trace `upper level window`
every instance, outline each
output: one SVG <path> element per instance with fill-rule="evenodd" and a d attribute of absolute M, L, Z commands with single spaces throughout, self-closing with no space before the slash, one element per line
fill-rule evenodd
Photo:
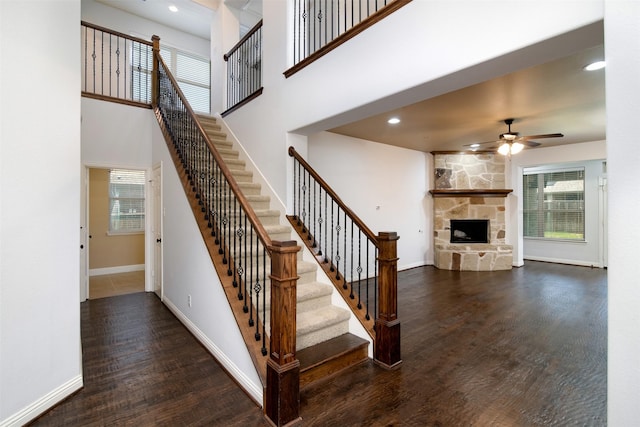
<path fill-rule="evenodd" d="M 540 173 L 525 169 L 523 180 L 523 223 L 524 237 L 584 241 L 585 235 L 584 172 L 584 168 L 559 170 Z"/>
<path fill-rule="evenodd" d="M 145 171 L 115 169 L 111 169 L 109 175 L 109 232 L 114 234 L 119 233 L 125 233 L 144 232 L 145 226 Z"/>
<path fill-rule="evenodd" d="M 167 67 L 171 72 L 194 112 L 210 114 L 210 60 L 172 47 L 161 46 L 160 53 Z M 132 69 L 131 86 L 131 92 L 134 100 L 147 103 L 151 102 L 151 76 L 153 64 L 152 57 L 152 50 L 145 45 L 138 45 L 131 49 L 131 65 Z"/>

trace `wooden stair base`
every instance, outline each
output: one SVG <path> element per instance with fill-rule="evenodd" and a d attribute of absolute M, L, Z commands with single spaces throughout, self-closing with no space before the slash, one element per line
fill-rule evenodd
<path fill-rule="evenodd" d="M 300 362 L 300 387 L 301 389 L 319 380 L 331 377 L 350 367 L 357 365 L 368 360 L 368 341 L 349 333 L 337 337 L 303 349 L 295 353 L 296 357 Z"/>

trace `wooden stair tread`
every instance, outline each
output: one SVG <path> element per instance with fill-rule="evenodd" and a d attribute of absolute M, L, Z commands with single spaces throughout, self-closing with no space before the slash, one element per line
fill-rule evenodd
<path fill-rule="evenodd" d="M 346 369 L 364 362 L 368 360 L 368 341 L 350 333 L 346 333 L 339 336 L 303 349 L 296 352 L 296 357 L 300 362 L 300 388 L 305 387 L 317 381 L 331 377 L 341 372 Z"/>
<path fill-rule="evenodd" d="M 329 360 L 340 356 L 355 349 L 368 346 L 368 341 L 350 333 L 347 333 L 342 335 L 306 348 L 296 352 L 296 357 L 300 362 L 300 371 L 304 372 L 317 366 Z"/>

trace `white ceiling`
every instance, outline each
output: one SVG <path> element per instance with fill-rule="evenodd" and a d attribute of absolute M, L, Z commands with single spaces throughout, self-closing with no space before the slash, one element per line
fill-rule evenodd
<path fill-rule="evenodd" d="M 604 70 L 588 72 L 582 68 L 593 61 L 604 58 L 604 47 L 600 45 L 557 60 L 497 77 L 487 81 L 350 123 L 343 124 L 328 131 L 358 138 L 426 152 L 469 149 L 468 144 L 497 140 L 500 134 L 508 131 L 503 119 L 515 118 L 512 130 L 526 136 L 550 133 L 562 133 L 565 137 L 539 140 L 544 147 L 605 139 L 605 107 Z M 210 27 L 213 10 L 220 0 L 96 0 L 102 3 L 206 39 L 210 39 Z M 255 22 L 260 18 L 263 0 L 224 0 L 227 5 L 238 10 L 240 18 L 244 14 Z M 401 122 L 393 126 L 386 123 L 389 117 L 399 117 Z M 168 8 L 172 3 L 180 10 L 176 13 L 170 12 Z"/>
<path fill-rule="evenodd" d="M 98 2 L 127 12 L 184 32 L 193 35 L 209 40 L 211 32 L 210 28 L 213 14 L 211 7 L 215 5 L 213 0 L 199 0 L 195 1 L 189 0 L 95 0 Z M 168 9 L 171 4 L 178 8 L 178 12 L 172 12 Z"/>

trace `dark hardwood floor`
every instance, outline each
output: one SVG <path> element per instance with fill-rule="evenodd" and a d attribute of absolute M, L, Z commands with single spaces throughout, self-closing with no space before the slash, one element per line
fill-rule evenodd
<path fill-rule="evenodd" d="M 305 388 L 301 395 L 301 415 L 306 426 L 606 426 L 607 296 L 606 270 L 527 261 L 525 267 L 504 272 L 450 272 L 424 266 L 399 273 L 399 314 L 402 324 L 402 367 L 389 372 L 368 361 L 344 374 Z M 244 394 L 209 355 L 153 294 L 132 294 L 82 303 L 82 333 L 85 388 L 32 423 L 38 426 L 179 425 L 266 426 L 260 409 Z"/>

